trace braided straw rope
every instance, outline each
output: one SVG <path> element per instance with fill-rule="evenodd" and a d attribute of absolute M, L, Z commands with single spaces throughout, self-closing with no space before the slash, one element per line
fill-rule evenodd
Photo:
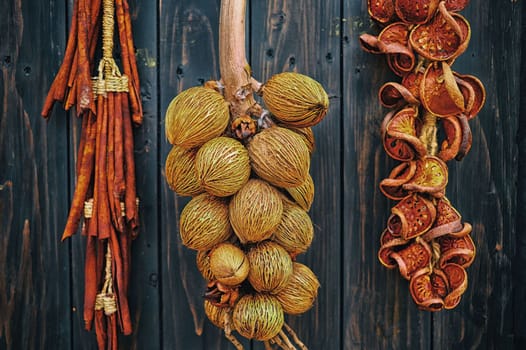
<path fill-rule="evenodd" d="M 114 15 L 115 11 L 114 4 L 114 0 L 103 0 L 102 35 L 102 48 L 103 56 L 99 64 L 98 71 L 98 76 L 92 78 L 92 85 L 95 96 L 100 95 L 104 95 L 108 92 L 129 92 L 127 75 L 122 75 L 112 55 L 114 43 L 113 44 L 115 22 Z"/>
<path fill-rule="evenodd" d="M 96 297 L 95 306 L 95 310 L 104 310 L 105 315 L 109 316 L 117 311 L 117 306 L 116 297 L 113 291 L 112 271 L 112 256 L 110 247 L 109 242 L 107 246 L 107 251 L 105 257 L 105 275 L 104 284 L 100 293 Z"/>

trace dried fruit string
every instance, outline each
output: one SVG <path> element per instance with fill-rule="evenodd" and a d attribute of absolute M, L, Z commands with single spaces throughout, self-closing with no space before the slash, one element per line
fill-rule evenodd
<path fill-rule="evenodd" d="M 78 0 L 74 6 L 73 19 L 64 60 L 47 96 L 41 115 L 47 118 L 55 101 L 63 101 L 67 110 L 76 103 L 78 116 L 82 118 L 82 126 L 77 163 L 77 182 L 67 222 L 62 236 L 63 240 L 75 234 L 83 214 L 82 234 L 87 236 L 85 268 L 85 289 L 84 312 L 85 329 L 90 330 L 94 322 L 99 349 L 118 349 L 117 334 L 118 326 L 123 334 L 132 334 L 132 324 L 127 300 L 130 270 L 130 254 L 131 242 L 138 232 L 138 201 L 136 194 L 132 123 L 140 124 L 142 120 L 142 109 L 138 92 L 139 83 L 132 40 L 129 8 L 126 0 Z M 121 74 L 113 57 L 115 14 L 117 18 L 122 60 L 125 74 Z M 91 79 L 90 74 L 94 67 L 93 61 L 99 30 L 102 25 L 102 58 L 98 66 L 98 76 Z"/>
<path fill-rule="evenodd" d="M 382 135 L 384 147 L 389 156 L 402 162 L 392 170 L 388 178 L 381 181 L 380 190 L 389 198 L 398 202 L 392 209 L 386 228 L 380 237 L 381 245 L 378 254 L 380 262 L 388 268 L 398 268 L 402 276 L 410 281 L 409 287 L 413 299 L 420 308 L 432 311 L 455 308 L 467 287 L 467 275 L 465 270 L 475 259 L 475 247 L 470 235 L 472 227 L 469 223 L 462 223 L 460 214 L 445 197 L 445 190 L 448 180 L 447 160 L 461 160 L 471 149 L 472 136 L 468 122 L 478 114 L 485 101 L 485 92 L 482 83 L 474 76 L 458 74 L 451 69 L 452 62 L 467 49 L 470 36 L 470 27 L 466 19 L 457 13 L 467 5 L 467 0 L 417 0 L 369 0 L 368 5 L 369 15 L 384 27 L 378 36 L 364 34 L 360 36 L 360 44 L 365 51 L 376 54 L 386 54 L 389 67 L 402 78 L 401 83 L 389 82 L 380 87 L 379 98 L 382 105 L 393 110 L 387 114 L 382 123 Z M 442 141 L 437 138 L 439 129 L 443 135 Z"/>
<path fill-rule="evenodd" d="M 307 349 L 285 321 L 284 314 L 300 315 L 312 307 L 316 299 L 319 283 L 314 273 L 305 265 L 294 260 L 308 249 L 313 239 L 313 225 L 308 213 L 314 197 L 314 183 L 309 174 L 310 157 L 314 147 L 314 138 L 311 127 L 325 118 L 328 107 L 328 96 L 318 82 L 302 74 L 287 72 L 274 75 L 264 85 L 253 79 L 245 55 L 245 0 L 224 0 L 221 4 L 219 39 L 221 81 L 208 81 L 203 87 L 193 87 L 183 91 L 171 101 L 166 113 L 166 136 L 173 147 L 166 160 L 166 181 L 179 196 L 193 196 L 181 213 L 179 232 L 183 245 L 197 251 L 197 267 L 208 283 L 204 304 L 205 313 L 211 322 L 221 329 L 237 349 L 243 349 L 234 332 L 246 338 L 263 341 L 267 350 L 277 346 L 283 349 Z M 261 95 L 268 111 L 256 102 L 255 94 Z"/>

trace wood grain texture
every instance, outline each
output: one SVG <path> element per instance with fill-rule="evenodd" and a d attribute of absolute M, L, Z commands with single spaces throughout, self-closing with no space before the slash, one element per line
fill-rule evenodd
<path fill-rule="evenodd" d="M 343 103 L 344 107 L 343 138 L 343 177 L 344 183 L 343 214 L 344 254 L 343 306 L 343 334 L 345 349 L 427 349 L 431 347 L 430 318 L 429 313 L 419 311 L 412 301 L 408 289 L 408 283 L 395 271 L 385 269 L 377 259 L 380 236 L 385 227 L 393 202 L 388 201 L 379 190 L 378 183 L 387 176 L 395 163 L 385 154 L 380 137 L 380 124 L 388 110 L 381 107 L 377 97 L 378 90 L 384 82 L 399 80 L 388 69 L 385 57 L 368 54 L 360 49 L 358 38 L 361 33 L 378 33 L 380 28 L 369 20 L 366 1 L 345 2 L 342 24 L 343 46 Z"/>
<path fill-rule="evenodd" d="M 317 276 L 321 285 L 315 307 L 298 317 L 288 317 L 288 322 L 305 344 L 312 349 L 337 349 L 343 345 L 340 330 L 341 308 L 341 271 L 342 267 L 341 232 L 341 196 L 342 190 L 340 178 L 341 164 L 341 143 L 340 132 L 342 124 L 341 106 L 340 65 L 340 6 L 339 2 L 306 1 L 251 1 L 251 64 L 254 77 L 264 83 L 274 74 L 284 71 L 293 71 L 310 76 L 319 81 L 330 96 L 330 109 L 325 119 L 313 128 L 316 141 L 316 149 L 312 157 L 310 170 L 315 186 L 315 198 L 310 213 L 315 229 L 315 236 L 312 245 L 306 253 L 298 257 L 299 261 L 309 266 Z M 254 349 L 263 349 L 262 343 L 255 343 Z"/>
<path fill-rule="evenodd" d="M 471 24 L 472 32 L 469 48 L 455 63 L 452 68 L 462 74 L 471 74 L 479 77 L 486 87 L 487 97 L 485 106 L 477 118 L 470 122 L 473 134 L 473 146 L 469 154 L 460 162 L 450 162 L 450 175 L 447 190 L 447 196 L 467 221 L 473 224 L 472 237 L 477 248 L 477 255 L 474 264 L 467 269 L 469 286 L 459 306 L 455 310 L 433 314 L 433 348 L 474 348 L 481 349 L 503 348 L 508 349 L 513 347 L 512 259 L 515 251 L 517 174 L 517 134 L 519 115 L 520 87 L 520 51 L 522 3 L 516 2 L 497 3 L 475 0 L 462 12 Z"/>
<path fill-rule="evenodd" d="M 516 349 L 526 348 L 526 333 L 522 331 L 526 328 L 526 313 L 522 312 L 526 307 L 526 271 L 523 267 L 526 263 L 526 215 L 516 215 L 516 252 L 512 262 L 513 266 L 513 310 L 518 312 L 513 312 L 513 323 L 514 345 Z M 517 189 L 517 213 L 520 213 L 526 206 L 526 96 L 523 92 L 524 86 L 526 79 L 526 60 L 521 60 L 520 69 L 520 76 L 519 80 L 521 85 L 520 103 L 518 133 L 517 132 L 518 152 L 517 160 L 518 166 Z M 525 47 L 526 43 L 526 12 L 523 4 L 522 13 L 522 23 L 520 47 Z"/>
<path fill-rule="evenodd" d="M 67 204 L 67 146 L 67 139 L 61 136 L 67 131 L 64 113 L 57 113 L 49 124 L 40 117 L 41 104 L 52 79 L 58 68 L 65 41 L 64 1 L 49 1 L 34 7 L 28 2 L 1 0 L 0 5 L 4 18 L 0 23 L 0 55 L 2 59 L 0 81 L 0 316 L 0 349 L 30 349 L 71 348 L 70 332 L 69 257 L 68 247 L 60 244 L 59 232 L 64 221 Z"/>
<path fill-rule="evenodd" d="M 160 109 L 159 120 L 161 124 L 160 168 L 162 172 L 161 183 L 161 211 L 160 230 L 161 236 L 162 306 L 162 316 L 163 324 L 162 347 L 169 349 L 231 349 L 232 347 L 217 328 L 209 322 L 204 314 L 202 296 L 205 290 L 205 282 L 198 271 L 195 262 L 195 253 L 182 245 L 179 234 L 179 216 L 182 209 L 189 199 L 179 197 L 169 189 L 164 177 L 164 165 L 167 155 L 171 148 L 165 137 L 164 118 L 168 104 L 179 92 L 190 87 L 199 85 L 210 79 L 219 80 L 218 39 L 219 1 L 200 1 L 160 2 L 160 54 L 159 61 L 160 83 Z M 249 349 L 249 343 L 244 341 L 245 348 Z"/>
<path fill-rule="evenodd" d="M 462 13 L 472 25 L 470 48 L 454 63 L 453 70 L 480 77 L 487 89 L 486 106 L 472 123 L 473 149 L 462 162 L 451 162 L 447 197 L 474 228 L 472 235 L 478 249 L 476 261 L 468 270 L 469 287 L 457 309 L 433 314 L 418 310 L 409 295 L 408 284 L 397 272 L 385 269 L 377 260 L 378 241 L 393 204 L 378 190 L 378 184 L 396 163 L 384 153 L 378 128 L 386 111 L 377 101 L 377 90 L 386 81 L 399 81 L 388 69 L 384 58 L 362 52 L 357 41 L 360 33 L 379 31 L 369 19 L 366 0 L 263 0 L 250 2 L 247 23 L 248 58 L 255 78 L 263 82 L 280 71 L 296 71 L 318 79 L 331 97 L 331 108 L 325 120 L 314 128 L 317 146 L 310 166 L 317 193 L 310 213 L 316 228 L 312 248 L 298 259 L 313 269 L 321 283 L 318 301 L 310 312 L 287 320 L 310 349 L 522 349 L 526 344 L 526 274 L 523 267 L 526 262 L 526 217 L 522 213 L 526 208 L 526 89 L 526 65 L 521 47 L 526 47 L 526 15 L 524 2 L 472 0 Z M 82 317 L 85 238 L 77 235 L 65 243 L 59 243 L 75 182 L 74 173 L 80 123 L 57 106 L 47 124 L 39 115 L 44 96 L 61 62 L 73 0 L 0 0 L 5 15 L 0 24 L 0 321 L 0 349 L 96 349 L 95 335 L 84 330 Z M 168 187 L 164 177 L 164 162 L 171 147 L 164 137 L 164 115 L 169 102 L 182 90 L 219 77 L 218 54 L 218 24 L 220 0 L 174 1 L 130 0 L 145 119 L 142 127 L 134 129 L 138 193 L 141 199 L 141 231 L 132 248 L 131 310 L 135 333 L 120 339 L 122 349 L 234 349 L 219 330 L 206 320 L 201 302 L 205 284 L 195 265 L 195 253 L 180 244 L 178 215 L 189 199 L 177 197 Z M 263 349 L 259 342 L 243 341 L 245 349 Z"/>

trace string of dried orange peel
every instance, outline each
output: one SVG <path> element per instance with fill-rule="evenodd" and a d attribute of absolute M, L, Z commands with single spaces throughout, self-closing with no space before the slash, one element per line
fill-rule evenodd
<path fill-rule="evenodd" d="M 465 269 L 474 261 L 475 246 L 470 235 L 472 228 L 469 223 L 462 223 L 462 217 L 445 196 L 448 174 L 447 162 L 453 159 L 461 160 L 471 148 L 472 136 L 468 122 L 476 116 L 485 102 L 485 90 L 480 80 L 473 76 L 456 73 L 451 68 L 456 58 L 466 50 L 470 37 L 470 27 L 468 21 L 458 13 L 468 4 L 468 0 L 368 0 L 369 15 L 383 27 L 378 36 L 366 34 L 360 36 L 361 47 L 367 52 L 386 55 L 388 64 L 392 71 L 401 77 L 401 82 L 388 82 L 379 89 L 379 98 L 381 105 L 392 109 L 382 121 L 382 139 L 385 150 L 389 156 L 402 162 L 392 170 L 388 177 L 380 182 L 380 188 L 385 196 L 398 202 L 391 210 L 386 229 L 382 233 L 378 256 L 381 263 L 391 269 L 398 267 L 401 275 L 410 282 L 409 289 L 416 304 L 422 309 L 433 311 L 456 308 L 467 287 L 467 274 Z"/>
<path fill-rule="evenodd" d="M 234 335 L 233 330 L 245 338 L 263 341 L 267 350 L 277 346 L 284 349 L 307 349 L 284 320 L 284 314 L 300 314 L 312 308 L 320 282 L 307 266 L 295 261 L 297 255 L 307 251 L 313 239 L 313 226 L 308 213 L 314 197 L 314 185 L 309 173 L 310 157 L 314 147 L 314 139 L 311 127 L 323 119 L 328 109 L 328 97 L 321 85 L 307 76 L 291 72 L 276 74 L 263 85 L 253 79 L 245 57 L 245 0 L 226 0 L 221 3 L 219 44 L 221 80 L 208 82 L 203 86 L 193 87 L 183 91 L 172 100 L 166 112 L 166 136 L 173 146 L 166 159 L 166 179 L 171 189 L 181 196 L 193 196 L 181 213 L 179 231 L 183 245 L 197 251 L 197 267 L 208 283 L 204 304 L 205 312 L 212 323 L 225 331 L 226 337 L 239 349 L 244 349 Z M 254 98 L 255 93 L 261 96 L 268 110 L 263 109 Z"/>

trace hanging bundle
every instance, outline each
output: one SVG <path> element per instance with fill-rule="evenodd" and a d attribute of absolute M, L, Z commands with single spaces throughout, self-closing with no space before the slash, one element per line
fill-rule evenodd
<path fill-rule="evenodd" d="M 285 322 L 284 314 L 301 314 L 313 307 L 320 282 L 307 266 L 295 262 L 296 256 L 306 251 L 313 240 L 313 226 L 308 213 L 314 197 L 314 184 L 309 174 L 310 156 L 315 147 L 311 127 L 324 119 L 328 109 L 328 96 L 319 83 L 307 76 L 292 72 L 276 74 L 263 85 L 253 79 L 245 57 L 245 0 L 223 0 L 221 6 L 220 29 L 220 59 L 221 81 L 210 81 L 199 87 L 189 88 L 174 98 L 166 111 L 166 136 L 173 147 L 166 161 L 167 184 L 180 196 L 194 196 L 181 212 L 180 233 L 183 245 L 197 251 L 197 267 L 209 284 L 204 303 L 205 313 L 213 324 L 224 330 L 227 338 L 239 349 L 243 348 L 234 335 L 234 331 L 247 338 L 263 341 L 267 350 L 277 346 L 286 349 L 307 349 Z M 256 93 L 260 95 L 269 111 L 264 110 L 253 98 Z"/>
<path fill-rule="evenodd" d="M 77 182 L 67 222 L 62 236 L 63 240 L 75 234 L 83 215 L 82 233 L 87 236 L 87 244 L 85 266 L 85 289 L 84 312 L 85 329 L 90 330 L 94 322 L 99 349 L 117 349 L 117 327 L 126 335 L 131 334 L 132 326 L 128 304 L 128 292 L 131 258 L 130 253 L 131 241 L 138 234 L 138 201 L 136 193 L 133 136 L 132 124 L 142 124 L 142 109 L 139 97 L 139 83 L 132 38 L 129 8 L 126 0 L 77 0 L 74 6 L 73 18 L 64 60 L 48 94 L 42 113 L 43 117 L 47 118 L 55 101 L 62 101 L 66 110 L 75 105 L 77 114 L 82 120 L 82 129 L 77 161 Z M 124 74 L 121 73 L 113 57 L 114 42 L 115 14 L 118 23 L 120 48 Z M 102 29 L 102 59 L 97 67 L 93 63 L 101 25 Z M 92 78 L 90 76 L 95 67 L 99 74 Z"/>
<path fill-rule="evenodd" d="M 456 58 L 466 50 L 470 37 L 470 26 L 466 19 L 457 13 L 469 3 L 465 0 L 390 0 L 372 1 L 368 2 L 369 15 L 384 27 L 378 36 L 364 34 L 360 36 L 361 47 L 367 52 L 386 55 L 389 67 L 401 78 L 401 83 L 390 82 L 383 85 L 379 92 L 380 103 L 391 110 L 382 121 L 382 139 L 385 150 L 389 156 L 402 162 L 392 170 L 388 177 L 380 182 L 380 189 L 385 196 L 398 202 L 392 209 L 386 228 L 380 237 L 379 261 L 388 268 L 398 268 L 402 276 L 409 281 L 410 292 L 417 305 L 423 309 L 433 311 L 456 308 L 467 287 L 467 274 L 465 270 L 475 259 L 475 246 L 470 235 L 472 227 L 469 223 L 463 223 L 461 216 L 444 195 L 449 176 L 446 162 L 453 159 L 461 160 L 471 149 L 472 136 L 468 121 L 476 116 L 485 102 L 485 91 L 481 82 L 474 76 L 457 74 L 451 68 Z M 438 139 L 439 129 L 443 139 Z"/>

